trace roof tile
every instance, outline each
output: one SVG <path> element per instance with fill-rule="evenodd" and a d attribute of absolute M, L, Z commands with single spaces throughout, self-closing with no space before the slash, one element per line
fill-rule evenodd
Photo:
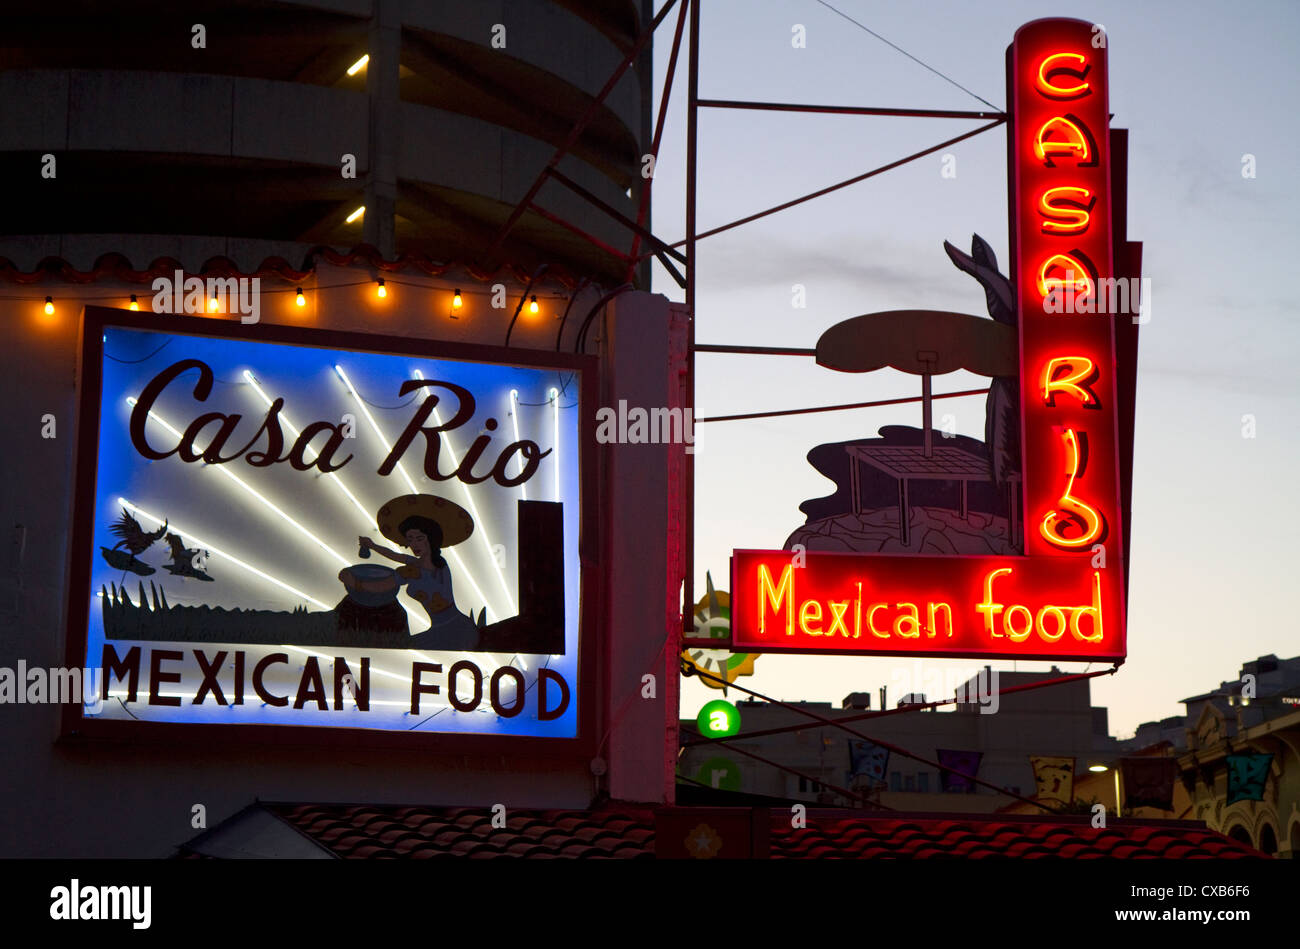
<path fill-rule="evenodd" d="M 806 828 L 793 829 L 784 815 L 770 814 L 770 857 L 777 859 L 832 858 L 869 859 L 955 859 L 1064 857 L 1073 859 L 1262 858 L 1262 854 L 1193 822 L 1114 822 L 1107 828 L 1093 828 L 1086 820 L 1064 817 L 1013 819 L 980 816 L 931 818 L 810 812 Z M 647 806 L 609 804 L 592 810 L 510 811 L 504 828 L 493 827 L 491 811 L 484 808 L 392 807 L 297 804 L 262 805 L 338 856 L 359 859 L 461 857 L 551 859 L 641 859 L 655 856 L 655 810 Z"/>

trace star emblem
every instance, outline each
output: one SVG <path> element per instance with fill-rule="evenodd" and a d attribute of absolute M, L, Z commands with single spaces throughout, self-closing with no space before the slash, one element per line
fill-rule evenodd
<path fill-rule="evenodd" d="M 701 823 L 691 830 L 684 841 L 684 845 L 692 857 L 698 859 L 710 859 L 716 856 L 722 847 L 723 840 L 709 825 Z"/>

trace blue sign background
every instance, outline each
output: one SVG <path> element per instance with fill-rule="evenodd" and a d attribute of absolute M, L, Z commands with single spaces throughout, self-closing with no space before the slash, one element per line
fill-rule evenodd
<path fill-rule="evenodd" d="M 141 645 L 141 695 L 126 704 L 126 683 L 114 679 L 99 718 L 192 722 L 313 725 L 456 733 L 572 737 L 576 735 L 580 573 L 577 554 L 580 487 L 578 380 L 573 372 L 485 363 L 430 359 L 110 327 L 104 333 L 94 532 L 87 645 L 87 665 L 99 666 L 105 641 L 102 595 L 117 603 L 124 592 L 136 608 L 165 596 L 166 606 L 278 611 L 333 609 L 346 592 L 337 575 L 344 565 L 389 563 L 377 555 L 358 561 L 358 535 L 393 547 L 375 528 L 374 516 L 388 500 L 412 493 L 440 496 L 465 508 L 475 521 L 471 537 L 443 551 L 451 573 L 456 607 L 472 617 L 485 609 L 487 624 L 510 618 L 519 608 L 516 538 L 519 500 L 563 501 L 564 652 L 556 655 L 266 644 L 112 641 L 117 655 Z M 159 372 L 184 359 L 198 359 L 212 368 L 216 384 L 205 402 L 193 398 L 198 371 L 183 372 L 158 397 L 145 432 L 152 448 L 170 450 L 195 418 L 210 411 L 243 416 L 223 451 L 236 452 L 256 434 L 269 406 L 244 373 L 250 372 L 268 399 L 285 399 L 280 415 L 287 453 L 298 431 L 317 420 L 346 425 L 350 432 L 333 459 L 353 458 L 331 475 L 294 469 L 287 463 L 255 468 L 242 457 L 220 465 L 184 462 L 177 454 L 154 462 L 138 454 L 128 434 L 133 400 Z M 536 442 L 546 454 L 533 476 L 521 486 L 431 480 L 424 475 L 425 437 L 420 433 L 386 477 L 376 472 L 421 402 L 437 393 L 439 418 L 446 423 L 457 410 L 455 395 L 438 387 L 399 396 L 402 382 L 421 377 L 464 386 L 477 401 L 470 421 L 442 435 L 438 470 L 449 474 L 479 435 L 491 436 L 474 472 L 484 474 L 516 436 Z M 260 658 L 281 651 L 291 659 L 266 670 L 267 689 L 290 698 L 288 707 L 265 706 L 246 683 L 244 705 L 221 705 L 209 693 L 200 705 L 192 702 L 201 680 L 196 648 L 211 662 L 218 651 L 246 653 L 245 681 Z M 169 544 L 162 538 L 137 555 L 149 576 L 121 568 L 123 548 L 112 566 L 101 549 L 112 550 L 123 538 L 109 530 L 126 509 L 150 533 L 165 519 L 186 550 L 202 551 L 194 571 L 169 572 Z M 362 655 L 370 658 L 370 710 L 334 709 L 332 662 L 342 657 L 356 678 Z M 498 716 L 489 703 L 491 673 L 507 664 L 522 672 L 526 685 L 523 712 L 510 717 Z M 446 671 L 459 660 L 471 660 L 483 675 L 483 700 L 473 712 L 450 707 Z M 559 673 L 570 688 L 569 706 L 555 721 L 539 721 L 536 697 L 539 667 Z M 185 658 L 163 665 L 183 680 L 163 687 L 160 694 L 181 697 L 180 707 L 150 705 L 147 700 L 151 650 L 180 650 Z M 424 674 L 423 683 L 440 685 L 439 695 L 420 695 L 420 712 L 411 714 L 411 663 L 441 663 L 443 676 Z M 330 710 L 321 710 L 315 700 L 293 708 L 313 656 L 321 672 Z M 414 634 L 429 626 L 421 605 L 404 592 L 399 597 Z M 496 677 L 502 705 L 514 707 L 512 674 Z M 230 659 L 219 677 L 228 702 L 234 686 Z M 195 439 L 201 451 L 218 429 L 213 421 Z M 462 701 L 473 689 L 467 673 L 458 682 Z M 522 466 L 517 453 L 505 470 L 513 476 Z M 323 432 L 310 443 L 320 450 L 329 435 Z M 249 451 L 266 449 L 264 434 Z M 354 396 L 335 366 L 352 382 Z M 554 687 L 547 705 L 559 703 Z"/>

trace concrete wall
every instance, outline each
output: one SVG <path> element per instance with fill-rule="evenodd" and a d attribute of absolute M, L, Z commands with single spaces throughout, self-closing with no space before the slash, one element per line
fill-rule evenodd
<path fill-rule="evenodd" d="M 60 157 L 69 152 L 147 152 L 293 164 L 337 176 L 342 154 L 355 155 L 359 183 L 371 169 L 371 99 L 361 92 L 303 84 L 233 76 L 155 73 L 142 71 L 25 69 L 0 72 L 0 100 L 23 103 L 0 128 L 0 152 L 47 152 Z M 401 133 L 392 136 L 390 161 L 398 180 L 430 184 L 514 205 L 523 195 L 554 152 L 553 145 L 490 122 L 413 103 L 391 103 Z M 604 240 L 625 243 L 627 230 L 562 186 L 549 183 L 539 196 L 548 210 L 579 223 Z M 607 203 L 635 215 L 635 206 L 624 191 L 585 161 L 567 155 L 559 169 Z M 97 240 L 98 254 L 117 250 L 117 237 L 107 234 Z M 30 267 L 11 247 L 0 251 Z M 201 196 L 176 195 L 176 201 L 199 200 Z"/>

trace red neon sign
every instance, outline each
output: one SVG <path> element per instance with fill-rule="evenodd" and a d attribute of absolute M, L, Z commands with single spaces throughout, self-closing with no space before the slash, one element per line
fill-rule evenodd
<path fill-rule="evenodd" d="M 1111 581 L 1115 568 L 1095 569 L 1058 557 L 886 556 L 810 552 L 798 560 L 788 551 L 737 550 L 732 554 L 732 648 L 737 651 L 982 657 L 1115 659 L 1124 656 L 1121 583 Z"/>
<path fill-rule="evenodd" d="M 734 551 L 732 563 L 732 647 L 739 651 L 1071 659 L 1123 659 L 1126 647 L 1114 329 L 1115 314 L 1097 313 L 1099 283 L 1114 278 L 1111 219 L 1107 51 L 1091 23 L 1054 18 L 1022 26 L 1008 51 L 1011 277 L 1017 300 L 1020 363 L 1023 556 L 938 556 Z"/>
<path fill-rule="evenodd" d="M 1097 282 L 1114 276 L 1111 240 L 1109 129 L 1106 46 L 1093 44 L 1098 34 L 1088 22 L 1070 20 L 1039 20 L 1020 28 L 1009 52 L 1012 260 L 1021 346 L 1023 491 L 1026 531 L 1024 552 L 1031 557 L 1078 557 L 1102 543 L 1108 571 L 1116 569 L 1121 557 L 1113 315 L 1066 311 L 1047 305 L 1063 298 L 1092 311 L 1098 301 Z"/>

